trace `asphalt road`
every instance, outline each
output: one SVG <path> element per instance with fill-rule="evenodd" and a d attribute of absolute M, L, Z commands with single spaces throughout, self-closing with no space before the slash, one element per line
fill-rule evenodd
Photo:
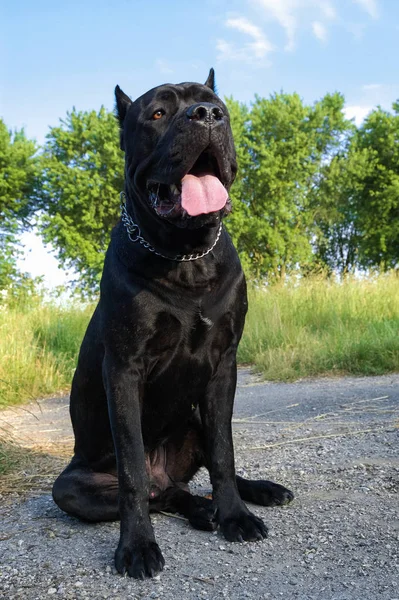
<path fill-rule="evenodd" d="M 43 487 L 27 495 L 5 494 L 2 499 L 0 541 L 0 597 L 35 600 L 51 597 L 65 599 L 157 599 L 173 600 L 227 598 L 232 599 L 253 599 L 298 598 L 302 600 L 399 600 L 399 495 L 399 375 L 370 378 L 321 379 L 290 384 L 262 383 L 243 369 L 239 376 L 234 423 L 237 473 L 252 478 L 268 478 L 284 484 L 295 492 L 296 498 L 291 505 L 281 508 L 251 507 L 270 527 L 269 538 L 261 543 L 230 544 L 219 535 L 192 530 L 184 519 L 160 515 L 152 516 L 157 539 L 166 560 L 165 571 L 153 580 L 142 582 L 123 578 L 114 572 L 113 555 L 118 540 L 119 524 L 86 524 L 65 515 L 54 505 L 48 490 L 51 477 L 43 477 Z M 65 397 L 29 405 L 26 410 L 14 410 L 1 413 L 2 426 L 29 446 L 44 442 L 65 448 L 72 442 Z M 192 486 L 196 493 L 208 493 L 210 484 L 205 472 L 200 472 Z"/>

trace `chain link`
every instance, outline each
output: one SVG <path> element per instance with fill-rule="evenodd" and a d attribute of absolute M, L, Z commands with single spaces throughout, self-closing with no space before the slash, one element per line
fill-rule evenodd
<path fill-rule="evenodd" d="M 126 196 L 125 192 L 120 192 L 121 216 L 122 221 L 125 226 L 130 241 L 140 243 L 144 248 L 158 256 L 170 260 L 181 262 L 185 262 L 197 260 L 204 257 L 213 250 L 220 238 L 222 230 L 222 225 L 221 223 L 215 240 L 212 246 L 204 252 L 200 253 L 184 255 L 177 255 L 173 257 L 165 255 L 159 252 L 142 237 L 140 228 L 133 220 L 127 211 L 125 200 Z"/>

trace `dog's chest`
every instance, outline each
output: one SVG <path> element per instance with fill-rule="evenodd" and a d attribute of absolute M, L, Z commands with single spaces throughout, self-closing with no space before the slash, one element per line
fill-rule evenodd
<path fill-rule="evenodd" d="M 157 329 L 147 347 L 148 370 L 143 399 L 143 429 L 147 430 L 145 422 L 149 425 L 148 430 L 154 435 L 153 425 L 155 420 L 160 428 L 170 429 L 189 418 L 193 413 L 206 392 L 210 380 L 217 370 L 223 355 L 234 342 L 234 320 L 230 312 L 215 316 L 204 310 L 197 310 L 190 320 L 171 315 L 159 317 L 164 326 Z"/>
<path fill-rule="evenodd" d="M 194 365 L 205 367 L 215 368 L 220 358 L 236 337 L 234 316 L 230 310 L 221 312 L 204 309 L 200 304 L 195 310 L 187 311 L 162 311 L 157 316 L 152 333 L 145 346 L 145 359 L 148 365 L 147 376 L 148 381 L 156 380 L 173 362 L 175 366 L 179 364 Z"/>

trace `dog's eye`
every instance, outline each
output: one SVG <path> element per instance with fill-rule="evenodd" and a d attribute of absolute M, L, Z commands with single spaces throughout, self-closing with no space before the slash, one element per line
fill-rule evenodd
<path fill-rule="evenodd" d="M 152 119 L 153 120 L 157 120 L 161 119 L 164 115 L 165 114 L 163 110 L 158 110 L 153 114 Z"/>

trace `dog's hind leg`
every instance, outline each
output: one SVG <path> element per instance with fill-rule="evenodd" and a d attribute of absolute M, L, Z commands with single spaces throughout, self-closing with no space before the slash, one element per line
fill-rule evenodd
<path fill-rule="evenodd" d="M 209 531 L 215 530 L 218 525 L 216 518 L 216 505 L 210 499 L 190 494 L 188 483 L 201 466 L 204 466 L 204 456 L 201 424 L 194 417 L 187 430 L 168 441 L 165 445 L 149 455 L 148 459 L 150 464 L 151 477 L 150 498 L 150 511 L 162 511 L 174 513 L 179 513 L 188 519 L 193 528 Z"/>
<path fill-rule="evenodd" d="M 94 522 L 119 520 L 118 501 L 118 480 L 116 476 L 108 473 L 96 472 L 82 465 L 74 458 L 68 466 L 55 481 L 52 492 L 54 500 L 61 509 L 71 515 L 81 519 Z"/>
<path fill-rule="evenodd" d="M 241 478 L 243 477 L 236 476 L 236 480 L 239 493 L 242 499 L 245 501 L 264 506 L 280 506 L 290 503 L 294 498 L 293 492 L 281 485 L 267 480 L 248 480 Z"/>
<path fill-rule="evenodd" d="M 194 528 L 207 531 L 214 531 L 218 526 L 216 518 L 216 505 L 208 498 L 192 495 L 189 491 L 178 486 L 172 486 L 163 491 L 155 498 L 150 500 L 150 511 L 154 511 L 158 512 L 162 511 L 180 514 L 187 518 L 189 522 Z"/>

